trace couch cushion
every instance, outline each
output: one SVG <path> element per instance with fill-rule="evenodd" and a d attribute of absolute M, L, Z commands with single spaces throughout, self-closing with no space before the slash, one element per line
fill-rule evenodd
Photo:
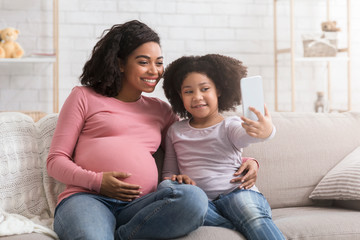
<path fill-rule="evenodd" d="M 273 219 L 275 223 L 283 233 L 287 239 L 316 240 L 350 240 L 359 239 L 360 233 L 359 223 L 360 221 L 360 212 L 345 209 L 313 207 L 298 207 L 296 208 L 291 208 L 275 209 L 272 211 Z"/>
<path fill-rule="evenodd" d="M 310 196 L 311 199 L 323 199 L 346 200 L 360 200 L 360 146 L 348 155 L 330 171 L 326 175 L 320 182 Z"/>
<path fill-rule="evenodd" d="M 314 205 L 314 202 L 308 197 L 315 187 L 326 174 L 331 169 L 352 151 L 360 145 L 360 113 L 351 113 L 272 113 L 272 118 L 277 130 L 275 137 L 269 141 L 252 145 L 244 149 L 244 156 L 250 157 L 254 157 L 260 162 L 260 168 L 256 185 L 268 200 L 272 208 Z"/>
<path fill-rule="evenodd" d="M 7 212 L 19 214 L 31 219 L 37 216 L 46 220 L 49 216 L 48 206 L 42 182 L 42 163 L 39 157 L 38 138 L 36 127 L 31 117 L 21 113 L 11 113 L 5 112 L 0 114 L 0 204 L 0 208 Z"/>

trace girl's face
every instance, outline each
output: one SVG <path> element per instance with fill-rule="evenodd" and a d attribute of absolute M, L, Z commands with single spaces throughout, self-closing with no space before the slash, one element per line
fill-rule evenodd
<path fill-rule="evenodd" d="M 181 86 L 181 96 L 185 109 L 193 116 L 192 123 L 195 124 L 206 125 L 210 125 L 215 124 L 219 120 L 218 103 L 218 99 L 219 95 L 214 82 L 205 75 L 200 73 L 193 72 L 187 75 L 183 82 Z"/>
<path fill-rule="evenodd" d="M 148 42 L 141 45 L 132 52 L 128 57 L 125 63 L 120 63 L 120 71 L 124 74 L 124 78 L 123 85 L 118 96 L 119 99 L 125 101 L 136 101 L 140 96 L 143 91 L 149 93 L 154 91 L 155 87 L 161 78 L 164 70 L 163 63 L 163 58 L 162 54 L 161 49 L 158 43 L 154 42 Z"/>

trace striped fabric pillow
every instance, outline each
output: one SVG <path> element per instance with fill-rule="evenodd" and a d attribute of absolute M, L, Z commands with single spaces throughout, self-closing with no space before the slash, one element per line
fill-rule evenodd
<path fill-rule="evenodd" d="M 348 155 L 330 171 L 326 175 L 319 183 L 309 197 L 312 199 L 344 200 L 360 200 L 360 146 Z"/>

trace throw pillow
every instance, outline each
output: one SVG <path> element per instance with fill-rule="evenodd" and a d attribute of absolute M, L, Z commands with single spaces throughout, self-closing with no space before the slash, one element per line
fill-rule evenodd
<path fill-rule="evenodd" d="M 360 146 L 348 155 L 330 171 L 326 175 L 319 183 L 309 197 L 312 199 L 318 199 L 341 200 L 360 200 Z"/>
<path fill-rule="evenodd" d="M 53 178 L 48 175 L 46 166 L 46 162 L 51 143 L 54 132 L 57 124 L 58 114 L 54 113 L 55 114 L 49 114 L 39 120 L 36 124 L 39 134 L 39 141 L 38 145 L 39 145 L 41 149 L 40 154 L 40 159 L 42 163 L 43 185 L 44 185 L 45 195 L 49 206 L 50 212 L 50 216 L 54 218 L 54 214 L 57 202 L 57 198 L 60 193 L 65 189 L 65 185 L 59 182 Z"/>

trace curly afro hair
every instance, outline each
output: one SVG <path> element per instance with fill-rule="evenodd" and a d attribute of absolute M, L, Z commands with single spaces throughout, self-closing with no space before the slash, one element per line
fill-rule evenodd
<path fill-rule="evenodd" d="M 132 20 L 123 24 L 119 24 L 112 26 L 112 28 L 104 31 L 102 37 L 93 48 L 91 57 L 85 64 L 83 68 L 83 72 L 80 77 L 80 81 L 82 85 L 91 87 L 95 91 L 100 94 L 105 96 L 112 97 L 116 96 L 119 92 L 122 86 L 123 80 L 123 75 L 120 71 L 120 62 L 126 63 L 127 57 L 137 48 L 141 45 L 148 42 L 157 42 L 160 46 L 160 39 L 157 33 L 155 32 L 145 24 L 136 20 Z"/>
<path fill-rule="evenodd" d="M 234 58 L 217 54 L 209 54 L 202 56 L 184 56 L 172 62 L 166 67 L 164 75 L 163 88 L 165 92 L 165 95 L 169 101 L 175 113 L 179 114 L 183 118 L 191 118 L 191 114 L 186 111 L 180 96 L 181 90 L 181 86 L 184 80 L 189 74 L 194 72 L 203 74 L 213 81 L 220 95 L 218 98 L 218 104 L 219 112 L 231 110 L 241 103 L 240 80 L 247 75 L 247 68 L 242 63 L 242 62 Z"/>

